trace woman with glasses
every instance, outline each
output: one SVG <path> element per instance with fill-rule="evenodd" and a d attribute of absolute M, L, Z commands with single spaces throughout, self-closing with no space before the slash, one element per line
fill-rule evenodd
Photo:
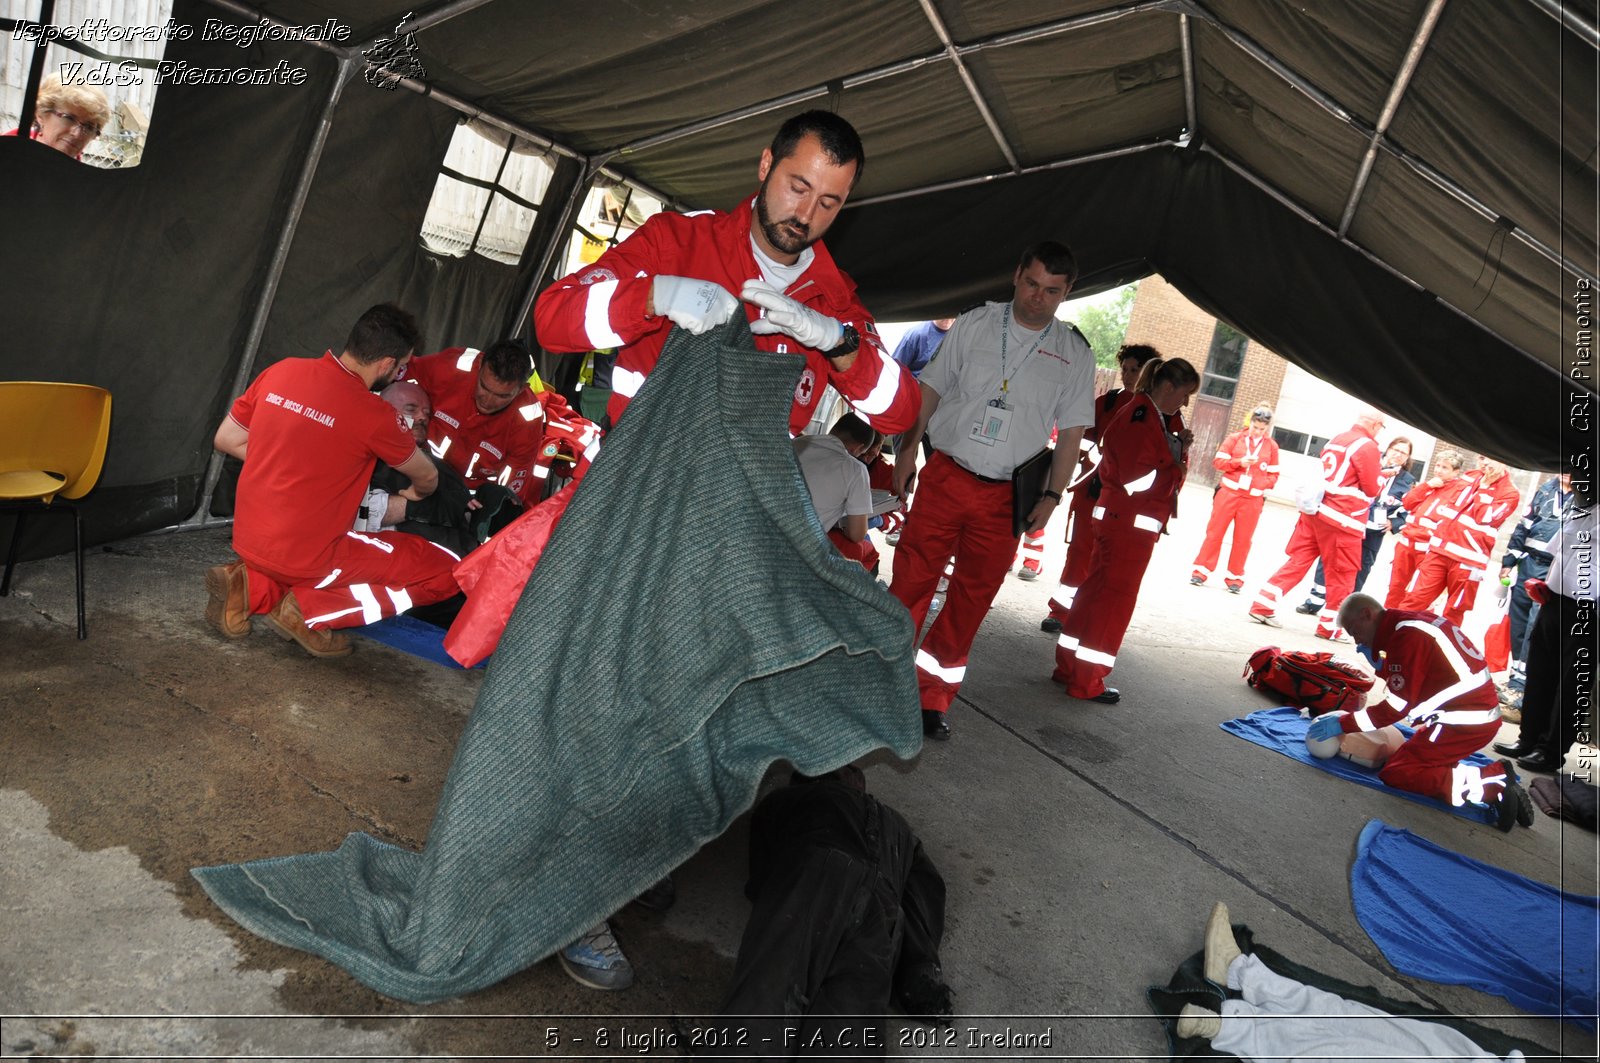
<path fill-rule="evenodd" d="M 83 151 L 99 136 L 111 115 L 110 103 L 104 92 L 94 86 L 64 85 L 58 75 L 52 74 L 41 83 L 30 138 L 81 161 Z M 13 136 L 21 132 L 15 129 L 4 135 Z"/>

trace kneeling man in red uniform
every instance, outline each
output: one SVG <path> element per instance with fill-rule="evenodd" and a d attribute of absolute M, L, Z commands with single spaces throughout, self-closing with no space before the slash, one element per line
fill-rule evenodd
<path fill-rule="evenodd" d="M 242 560 L 207 571 L 208 621 L 229 639 L 248 636 L 252 614 L 265 614 L 275 630 L 316 656 L 340 656 L 351 652 L 349 638 L 330 629 L 359 626 L 448 598 L 458 591 L 452 572 L 457 555 L 420 537 L 396 532 L 359 533 L 349 530 L 378 459 L 412 480 L 402 496 L 417 502 L 436 489 L 438 473 L 393 407 L 373 392 L 403 377 L 419 337 L 414 319 L 400 308 L 387 304 L 371 307 L 356 323 L 340 356 L 328 351 L 320 359 L 288 358 L 265 369 L 234 404 L 215 434 L 215 448 L 244 462 L 237 489 L 233 545 Z"/>
<path fill-rule="evenodd" d="M 1324 739 L 1358 731 L 1374 731 L 1403 719 L 1415 732 L 1385 763 L 1378 776 L 1386 785 L 1458 805 L 1484 804 L 1496 812 L 1498 829 L 1509 832 L 1515 822 L 1530 827 L 1533 821 L 1532 804 L 1505 760 L 1482 768 L 1463 759 L 1494 741 L 1500 725 L 1498 697 L 1483 656 L 1455 623 L 1429 613 L 1387 609 L 1371 596 L 1359 592 L 1344 599 L 1337 622 L 1356 641 L 1382 656 L 1377 675 L 1389 690 L 1385 700 L 1353 713 L 1327 714 L 1313 721 L 1307 739 Z"/>

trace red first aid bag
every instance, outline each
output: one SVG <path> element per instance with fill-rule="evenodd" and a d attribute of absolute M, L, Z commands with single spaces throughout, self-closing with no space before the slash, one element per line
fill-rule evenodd
<path fill-rule="evenodd" d="M 1275 646 L 1266 646 L 1251 654 L 1243 675 L 1250 687 L 1281 697 L 1284 703 L 1309 709 L 1314 716 L 1333 711 L 1356 711 L 1365 705 L 1365 694 L 1373 687 L 1374 679 L 1356 666 L 1336 659 L 1328 652 L 1283 651 Z"/>
<path fill-rule="evenodd" d="M 1486 663 L 1490 672 L 1502 672 L 1508 668 L 1511 652 L 1510 619 L 1508 614 L 1502 616 L 1497 622 L 1489 627 L 1484 636 L 1484 654 Z"/>

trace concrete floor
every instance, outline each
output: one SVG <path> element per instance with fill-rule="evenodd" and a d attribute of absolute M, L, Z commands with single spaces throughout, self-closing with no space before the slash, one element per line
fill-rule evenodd
<path fill-rule="evenodd" d="M 679 871 L 679 904 L 663 917 L 628 909 L 615 923 L 639 975 L 635 989 L 615 995 L 581 990 L 548 961 L 474 996 L 419 1009 L 382 998 L 324 961 L 253 938 L 214 908 L 186 872 L 197 865 L 332 848 L 352 829 L 419 848 L 481 674 L 445 670 L 364 640 L 348 659 L 315 661 L 266 630 L 228 645 L 203 623 L 203 568 L 231 557 L 223 530 L 129 540 L 95 550 L 88 561 L 89 641 L 74 640 L 71 557 L 23 565 L 13 597 L 0 599 L 0 1052 L 8 1056 L 504 1057 L 609 1055 L 622 1035 L 679 1034 L 718 1005 L 749 906 L 742 896 L 744 820 Z M 1454 850 L 1577 893 L 1596 893 L 1596 836 L 1547 817 L 1509 835 L 1316 772 L 1222 732 L 1219 722 L 1269 705 L 1239 680 L 1246 656 L 1264 643 L 1316 650 L 1311 618 L 1287 614 L 1281 633 L 1244 621 L 1247 598 L 1186 584 L 1208 506 L 1207 491 L 1189 489 L 1173 535 L 1158 548 L 1113 680 L 1125 696 L 1114 708 L 1070 701 L 1049 680 L 1053 639 L 1036 627 L 1053 582 L 1008 580 L 977 642 L 948 743 L 929 745 L 913 763 L 873 760 L 868 785 L 914 823 L 949 887 L 945 966 L 959 1010 L 954 1043 L 927 1048 L 928 1028 L 906 1025 L 901 1055 L 990 1055 L 967 1033 L 1050 1032 L 1052 1057 L 1164 1058 L 1164 1040 L 1142 996 L 1198 946 L 1210 904 L 1221 898 L 1263 943 L 1338 977 L 1458 1012 L 1576 1057 L 1595 1054 L 1596 1040 L 1559 1021 L 1526 1017 L 1502 999 L 1397 975 L 1354 920 L 1347 875 L 1360 826 L 1379 817 Z M 1264 517 L 1250 574 L 1258 580 L 1276 568 L 1294 513 L 1274 504 Z M 1045 571 L 1058 572 L 1063 546 L 1052 541 Z"/>

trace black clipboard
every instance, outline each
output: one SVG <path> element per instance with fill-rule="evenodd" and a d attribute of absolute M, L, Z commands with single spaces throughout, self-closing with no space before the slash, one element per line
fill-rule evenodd
<path fill-rule="evenodd" d="M 1015 467 L 1012 476 L 1012 501 L 1013 507 L 1012 536 L 1020 538 L 1028 528 L 1028 517 L 1040 499 L 1047 486 L 1054 453 L 1053 449 L 1048 446 Z"/>

